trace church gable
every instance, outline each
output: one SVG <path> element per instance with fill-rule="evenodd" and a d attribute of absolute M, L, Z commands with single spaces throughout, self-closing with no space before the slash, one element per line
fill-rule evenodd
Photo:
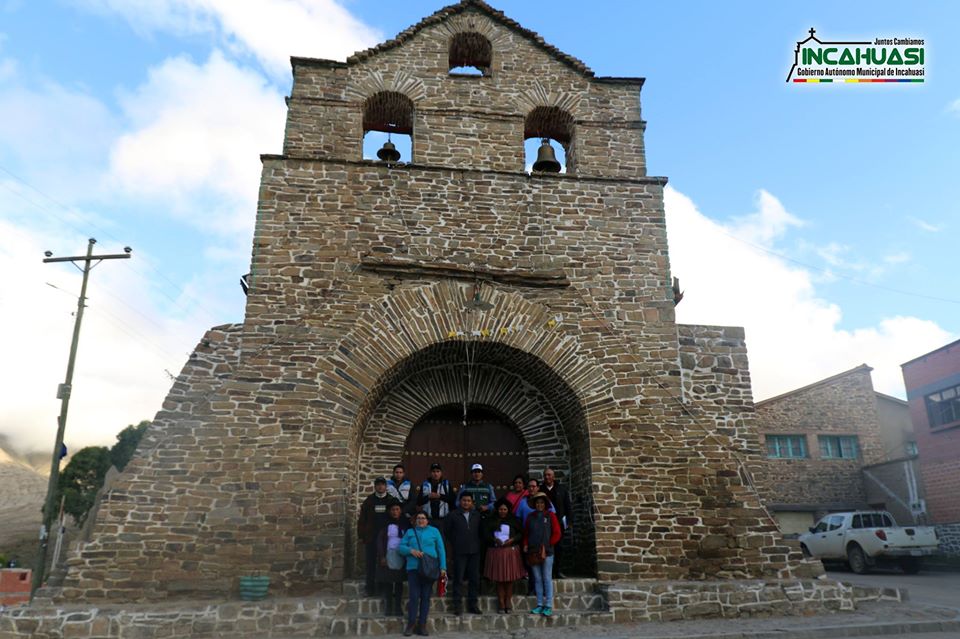
<path fill-rule="evenodd" d="M 531 46 L 544 52 L 557 61 L 588 78 L 594 77 L 594 73 L 585 63 L 547 43 L 539 34 L 524 27 L 481 0 L 464 0 L 456 4 L 445 7 L 398 34 L 392 39 L 350 56 L 347 61 L 348 65 L 368 60 L 382 53 L 404 45 L 425 29 L 436 27 L 447 30 L 451 35 L 474 30 L 490 40 L 492 36 L 497 37 L 490 27 L 492 23 L 499 25 L 519 36 Z M 488 18 L 489 22 L 475 19 L 478 17 Z"/>

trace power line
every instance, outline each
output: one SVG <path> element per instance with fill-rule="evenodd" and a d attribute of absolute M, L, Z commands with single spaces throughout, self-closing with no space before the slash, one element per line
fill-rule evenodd
<path fill-rule="evenodd" d="M 139 260 L 154 272 L 161 279 L 168 283 L 173 289 L 189 298 L 196 308 L 204 313 L 210 321 L 215 322 L 219 321 L 217 314 L 203 306 L 199 299 L 187 292 L 185 288 L 177 284 L 147 258 L 141 256 Z M 0 185 L 39 211 L 49 215 L 83 235 L 86 232 L 75 223 L 57 214 L 49 208 L 28 197 L 21 192 L 12 188 L 5 182 L 0 182 Z M 74 208 L 67 205 L 36 187 L 1 165 L 0 171 L 71 215 L 76 215 Z M 84 219 L 85 223 L 102 235 L 119 242 L 118 238 L 89 219 Z M 157 291 L 184 310 L 190 310 L 161 287 L 155 287 Z M 144 274 L 138 267 L 130 266 L 137 273 Z"/>
<path fill-rule="evenodd" d="M 146 347 L 153 350 L 155 354 L 165 358 L 173 358 L 186 357 L 189 352 L 189 349 L 182 354 L 178 351 L 172 351 L 154 341 L 147 335 L 139 331 L 134 327 L 120 318 L 102 308 L 90 307 L 89 309 L 94 315 L 101 316 L 109 321 L 126 334 Z M 56 290 L 71 296 L 74 294 L 50 282 L 46 282 L 47 285 Z M 162 331 L 163 327 L 154 322 Z"/>

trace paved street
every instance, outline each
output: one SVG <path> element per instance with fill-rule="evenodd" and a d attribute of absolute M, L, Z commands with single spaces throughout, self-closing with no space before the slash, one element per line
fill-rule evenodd
<path fill-rule="evenodd" d="M 910 604 L 938 606 L 960 610 L 960 573 L 951 572 L 924 571 L 916 575 L 905 575 L 896 570 L 878 571 L 864 575 L 857 575 L 849 571 L 839 570 L 829 570 L 827 576 L 841 581 L 874 587 L 906 587 L 909 591 Z"/>

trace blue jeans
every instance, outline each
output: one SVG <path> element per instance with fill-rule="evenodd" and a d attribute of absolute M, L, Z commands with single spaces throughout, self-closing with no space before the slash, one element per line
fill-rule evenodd
<path fill-rule="evenodd" d="M 407 571 L 409 591 L 408 612 L 408 623 L 412 625 L 418 623 L 425 626 L 429 612 L 433 581 L 424 580 L 417 571 L 413 570 Z"/>
<path fill-rule="evenodd" d="M 537 603 L 538 606 L 549 608 L 553 608 L 553 596 L 552 569 L 554 561 L 554 555 L 548 555 L 542 564 L 531 566 Z"/>

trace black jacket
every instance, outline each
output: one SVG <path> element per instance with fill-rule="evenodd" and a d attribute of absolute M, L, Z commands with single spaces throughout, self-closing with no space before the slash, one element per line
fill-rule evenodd
<path fill-rule="evenodd" d="M 481 549 L 481 542 L 482 516 L 474 510 L 469 511 L 469 524 L 462 511 L 457 510 L 451 513 L 446 519 L 446 534 L 454 555 L 479 553 Z"/>
<path fill-rule="evenodd" d="M 522 543 L 523 530 L 519 520 L 514 515 L 510 514 L 505 519 L 501 519 L 496 515 L 485 518 L 482 525 L 482 540 L 487 547 L 497 547 L 497 541 L 494 533 L 499 531 L 501 526 L 505 524 L 509 526 L 510 533 L 510 537 L 508 545 L 518 545 Z"/>
<path fill-rule="evenodd" d="M 540 488 L 547 495 L 554 507 L 556 512 L 556 516 L 562 527 L 566 528 L 573 525 L 573 513 L 571 497 L 568 488 L 556 481 L 551 489 L 548 489 L 544 483 Z M 563 517 L 566 517 L 566 525 L 564 525 Z"/>
<path fill-rule="evenodd" d="M 367 497 L 362 504 L 357 528 L 358 536 L 364 544 L 376 541 L 377 535 L 389 519 L 388 508 L 393 503 L 398 502 L 386 493 L 381 498 L 374 492 Z"/>

